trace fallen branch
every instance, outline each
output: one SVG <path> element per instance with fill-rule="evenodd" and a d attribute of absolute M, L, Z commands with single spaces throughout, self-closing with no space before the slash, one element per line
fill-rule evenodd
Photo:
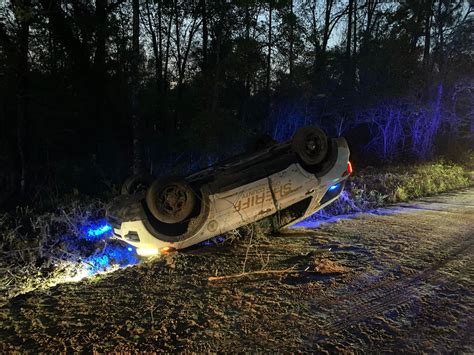
<path fill-rule="evenodd" d="M 214 276 L 208 277 L 208 281 L 216 281 L 228 279 L 232 279 L 239 278 L 247 276 L 255 275 L 268 274 L 282 274 L 297 273 L 305 271 L 303 270 L 299 270 L 295 269 L 295 266 L 292 267 L 287 269 L 279 270 L 262 270 L 247 272 L 243 272 L 243 273 L 225 276 Z"/>

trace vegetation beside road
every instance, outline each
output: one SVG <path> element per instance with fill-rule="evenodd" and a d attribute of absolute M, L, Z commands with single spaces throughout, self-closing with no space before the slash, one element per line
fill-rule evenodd
<path fill-rule="evenodd" d="M 399 202 L 405 202 L 413 199 L 464 188 L 473 183 L 470 179 L 468 169 L 458 164 L 439 161 L 408 166 L 396 165 L 381 168 L 367 167 L 355 172 L 349 179 L 345 189 L 340 199 L 317 214 L 316 217 L 361 212 Z"/>
<path fill-rule="evenodd" d="M 18 208 L 10 213 L 0 213 L 0 305 L 16 295 L 38 289 L 43 289 L 53 286 L 58 283 L 73 281 L 102 272 L 117 269 L 118 267 L 137 263 L 138 259 L 133 251 L 115 241 L 106 238 L 108 229 L 104 219 L 105 211 L 105 202 L 83 196 L 65 196 L 62 202 L 56 201 L 55 208 L 47 211 L 39 211 L 28 207 Z"/>
<path fill-rule="evenodd" d="M 0 245 L 2 256 L 0 263 L 1 272 L 0 279 L 2 286 L 0 290 L 0 299 L 1 303 L 18 294 L 41 288 L 49 287 L 57 283 L 78 280 L 82 277 L 88 276 L 138 262 L 132 250 L 116 241 L 111 240 L 104 235 L 95 237 L 88 236 L 88 230 L 101 227 L 104 215 L 104 202 L 82 196 L 75 196 L 51 204 L 57 206 L 54 210 L 39 212 L 29 208 L 18 208 L 15 212 L 0 214 Z M 460 165 L 440 161 L 410 166 L 392 166 L 384 168 L 368 167 L 355 172 L 350 178 L 340 199 L 311 218 L 322 218 L 337 215 L 366 211 L 389 204 L 467 187 L 470 183 L 467 170 Z M 268 241 L 267 234 L 271 232 L 269 223 L 261 222 L 252 227 L 245 227 L 229 235 L 228 240 L 249 239 L 253 247 L 264 240 Z"/>

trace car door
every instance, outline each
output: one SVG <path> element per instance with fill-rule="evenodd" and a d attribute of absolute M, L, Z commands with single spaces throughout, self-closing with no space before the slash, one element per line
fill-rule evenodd
<path fill-rule="evenodd" d="M 270 182 L 268 178 L 264 178 L 243 186 L 224 192 L 215 194 L 211 197 L 213 208 L 213 213 L 216 223 L 219 223 L 219 231 L 223 233 L 230 230 L 253 222 L 275 213 L 277 209 L 274 200 Z"/>

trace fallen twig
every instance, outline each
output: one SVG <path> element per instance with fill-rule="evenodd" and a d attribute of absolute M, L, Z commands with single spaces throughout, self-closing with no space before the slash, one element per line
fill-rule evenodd
<path fill-rule="evenodd" d="M 295 266 L 292 267 L 287 269 L 279 270 L 262 270 L 247 272 L 245 272 L 237 274 L 225 276 L 212 276 L 208 277 L 208 281 L 216 281 L 228 279 L 232 279 L 239 278 L 247 276 L 262 274 L 274 274 L 297 273 L 302 272 L 305 270 L 301 270 L 295 269 Z"/>

